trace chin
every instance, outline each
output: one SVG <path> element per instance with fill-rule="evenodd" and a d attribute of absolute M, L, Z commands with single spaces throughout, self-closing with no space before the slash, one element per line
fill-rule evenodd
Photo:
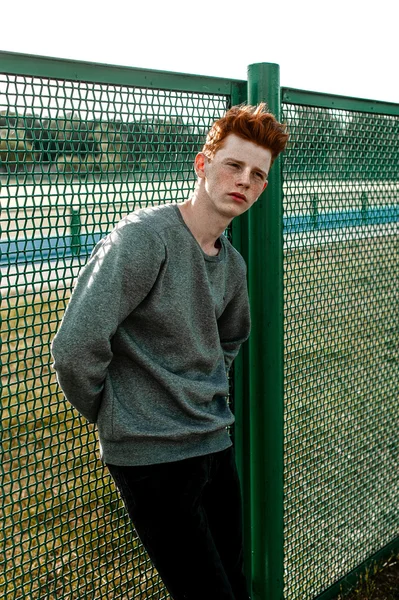
<path fill-rule="evenodd" d="M 217 211 L 220 216 L 230 221 L 236 217 L 239 216 L 248 210 L 249 206 L 247 204 L 243 204 L 231 202 L 222 204 L 221 202 L 217 207 Z"/>
<path fill-rule="evenodd" d="M 220 216 L 222 216 L 222 217 L 230 220 L 242 213 L 239 211 L 227 208 L 223 209 L 219 211 Z"/>
<path fill-rule="evenodd" d="M 230 214 L 230 218 L 233 218 L 240 215 L 244 213 L 250 208 L 246 205 L 241 204 L 237 204 L 226 208 L 226 213 Z"/>

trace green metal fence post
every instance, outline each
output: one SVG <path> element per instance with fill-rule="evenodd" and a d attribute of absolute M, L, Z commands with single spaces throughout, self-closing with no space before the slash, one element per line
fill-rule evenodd
<path fill-rule="evenodd" d="M 318 197 L 316 194 L 311 196 L 311 214 L 312 224 L 313 228 L 317 229 L 318 227 L 319 215 Z"/>
<path fill-rule="evenodd" d="M 73 255 L 76 256 L 80 254 L 81 248 L 81 240 L 80 236 L 81 230 L 81 224 L 80 213 L 79 209 L 71 207 L 71 218 L 70 222 L 71 242 L 71 250 Z"/>
<path fill-rule="evenodd" d="M 250 415 L 251 491 L 252 600 L 279 600 L 283 598 L 283 370 L 283 238 L 282 183 L 280 163 L 278 159 L 270 172 L 268 187 L 256 204 L 248 213 L 248 278 L 253 326 L 248 348 L 250 370 L 248 376 Z M 280 96 L 279 65 L 262 63 L 248 66 L 248 100 L 251 105 L 265 100 L 270 111 L 280 119 Z"/>
<path fill-rule="evenodd" d="M 361 212 L 362 224 L 367 224 L 368 218 L 369 203 L 367 194 L 364 190 L 361 195 Z"/>

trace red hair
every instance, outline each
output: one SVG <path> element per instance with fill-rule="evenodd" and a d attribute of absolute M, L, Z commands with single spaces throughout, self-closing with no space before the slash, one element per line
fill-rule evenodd
<path fill-rule="evenodd" d="M 246 105 L 235 106 L 228 110 L 224 116 L 216 121 L 209 131 L 202 152 L 206 155 L 208 159 L 212 159 L 217 151 L 223 146 L 224 141 L 228 135 L 233 134 L 245 140 L 250 141 L 258 145 L 271 151 L 272 157 L 271 165 L 277 157 L 285 148 L 289 137 L 284 124 L 279 123 L 273 115 L 267 111 L 267 106 L 264 102 L 256 106 Z"/>

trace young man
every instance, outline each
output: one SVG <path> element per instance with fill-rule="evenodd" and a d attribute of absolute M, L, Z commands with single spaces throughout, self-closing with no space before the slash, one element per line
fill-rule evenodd
<path fill-rule="evenodd" d="M 67 398 L 88 421 L 97 423 L 102 458 L 108 467 L 141 540 L 174 600 L 249 600 L 243 567 L 240 489 L 228 427 L 235 420 L 227 404 L 228 382 L 226 373 L 251 329 L 244 260 L 222 234 L 233 219 L 251 208 L 266 187 L 269 168 L 288 141 L 285 129 L 262 105 L 233 107 L 210 128 L 204 148 L 195 158 L 197 185 L 192 197 L 182 204 L 171 204 L 140 210 L 129 215 L 98 245 L 81 273 L 52 348 L 58 380 Z"/>

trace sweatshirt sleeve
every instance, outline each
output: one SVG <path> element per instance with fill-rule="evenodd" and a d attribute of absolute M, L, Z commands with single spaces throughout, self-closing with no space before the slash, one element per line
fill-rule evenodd
<path fill-rule="evenodd" d="M 227 305 L 218 322 L 219 333 L 221 344 L 224 354 L 226 368 L 229 369 L 233 361 L 237 355 L 242 344 L 248 339 L 250 332 L 250 311 L 246 279 L 244 278 L 242 285 Z"/>
<path fill-rule="evenodd" d="M 96 422 L 108 366 L 112 359 L 111 340 L 121 322 L 138 306 L 151 290 L 156 280 L 165 257 L 165 247 L 157 233 L 134 220 L 124 219 L 113 231 L 96 246 L 89 261 L 80 274 L 61 324 L 52 344 L 53 364 L 59 384 L 69 402 L 90 422 Z"/>

